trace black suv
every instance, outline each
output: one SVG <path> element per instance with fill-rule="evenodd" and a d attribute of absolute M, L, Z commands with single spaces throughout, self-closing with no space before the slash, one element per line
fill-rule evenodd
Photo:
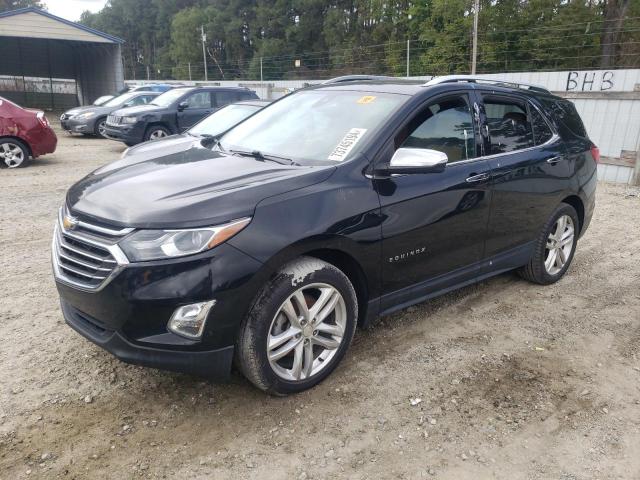
<path fill-rule="evenodd" d="M 130 146 L 144 141 L 157 139 L 183 132 L 214 111 L 228 104 L 243 100 L 259 98 L 254 91 L 239 87 L 179 87 L 170 90 L 157 97 L 147 105 L 115 111 L 107 117 L 104 134 L 108 138 L 121 141 Z"/>
<path fill-rule="evenodd" d="M 297 91 L 268 106 L 229 131 L 212 147 L 197 146 L 141 162 L 116 161 L 94 172 L 70 188 L 53 237 L 53 266 L 65 319 L 75 330 L 126 362 L 223 378 L 230 372 L 232 360 L 255 386 L 278 395 L 310 388 L 330 374 L 344 356 L 357 327 L 366 327 L 380 316 L 503 272 L 518 269 L 527 280 L 546 285 L 561 279 L 571 263 L 579 236 L 587 229 L 594 209 L 598 150 L 589 139 L 573 104 L 539 87 L 485 81 L 472 77 L 441 77 L 422 85 L 393 81 L 355 81 L 321 85 Z"/>

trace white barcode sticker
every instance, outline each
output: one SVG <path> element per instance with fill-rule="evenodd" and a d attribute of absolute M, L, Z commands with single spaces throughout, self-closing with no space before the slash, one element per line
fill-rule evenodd
<path fill-rule="evenodd" d="M 343 138 L 340 142 L 334 149 L 330 155 L 327 160 L 340 162 L 344 160 L 362 136 L 366 133 L 367 129 L 359 128 L 352 128 Z"/>

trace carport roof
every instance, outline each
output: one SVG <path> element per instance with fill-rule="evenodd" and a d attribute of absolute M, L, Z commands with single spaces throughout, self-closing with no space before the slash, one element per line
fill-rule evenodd
<path fill-rule="evenodd" d="M 28 7 L 0 13 L 0 36 L 65 40 L 102 43 L 124 43 L 123 39 L 105 33 L 62 18 L 35 7 Z M 23 22 L 17 22 L 15 18 L 11 17 L 22 16 Z"/>

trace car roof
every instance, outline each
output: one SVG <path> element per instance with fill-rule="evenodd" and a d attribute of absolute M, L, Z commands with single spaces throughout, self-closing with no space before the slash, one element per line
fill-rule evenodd
<path fill-rule="evenodd" d="M 223 90 L 244 91 L 251 91 L 246 87 L 224 86 L 205 86 L 198 85 L 194 86 L 178 86 L 171 90 Z"/>
<path fill-rule="evenodd" d="M 444 92 L 451 90 L 471 90 L 492 91 L 498 93 L 514 93 L 537 98 L 548 98 L 558 100 L 563 100 L 543 87 L 512 83 L 507 80 L 503 81 L 496 80 L 495 83 L 475 83 L 473 79 L 467 80 L 463 78 L 458 81 L 452 82 L 428 84 L 423 80 L 394 79 L 374 80 L 360 80 L 356 78 L 352 80 L 342 80 L 335 82 L 327 82 L 306 88 L 312 90 L 320 89 L 324 90 L 372 92 L 398 94 L 412 96 L 439 91 Z"/>
<path fill-rule="evenodd" d="M 423 82 L 399 80 L 364 80 L 342 81 L 331 83 L 325 83 L 307 87 L 311 90 L 316 90 L 353 91 L 388 93 L 400 94 L 412 96 L 424 91 Z"/>

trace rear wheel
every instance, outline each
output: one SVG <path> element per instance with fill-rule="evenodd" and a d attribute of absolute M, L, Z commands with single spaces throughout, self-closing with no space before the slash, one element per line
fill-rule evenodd
<path fill-rule="evenodd" d="M 10 138 L 12 139 L 0 139 L 0 161 L 5 166 L 9 168 L 17 168 L 25 166 L 29 158 L 29 151 L 24 143 L 16 139 Z"/>
<path fill-rule="evenodd" d="M 529 263 L 520 270 L 521 276 L 530 281 L 544 285 L 556 282 L 565 274 L 574 256 L 580 226 L 577 213 L 572 206 L 562 203 L 555 210 L 545 225 L 536 242 L 534 253 Z"/>
<path fill-rule="evenodd" d="M 354 289 L 348 278 L 335 266 L 314 258 L 302 257 L 286 266 L 263 288 L 242 327 L 237 344 L 237 355 L 240 368 L 246 377 L 259 388 L 273 394 L 280 395 L 299 392 L 314 386 L 323 380 L 334 370 L 345 354 L 354 335 L 357 316 L 357 302 Z"/>
<path fill-rule="evenodd" d="M 159 125 L 155 125 L 148 128 L 145 135 L 145 141 L 152 140 L 157 140 L 171 135 L 171 132 L 165 127 Z"/>

